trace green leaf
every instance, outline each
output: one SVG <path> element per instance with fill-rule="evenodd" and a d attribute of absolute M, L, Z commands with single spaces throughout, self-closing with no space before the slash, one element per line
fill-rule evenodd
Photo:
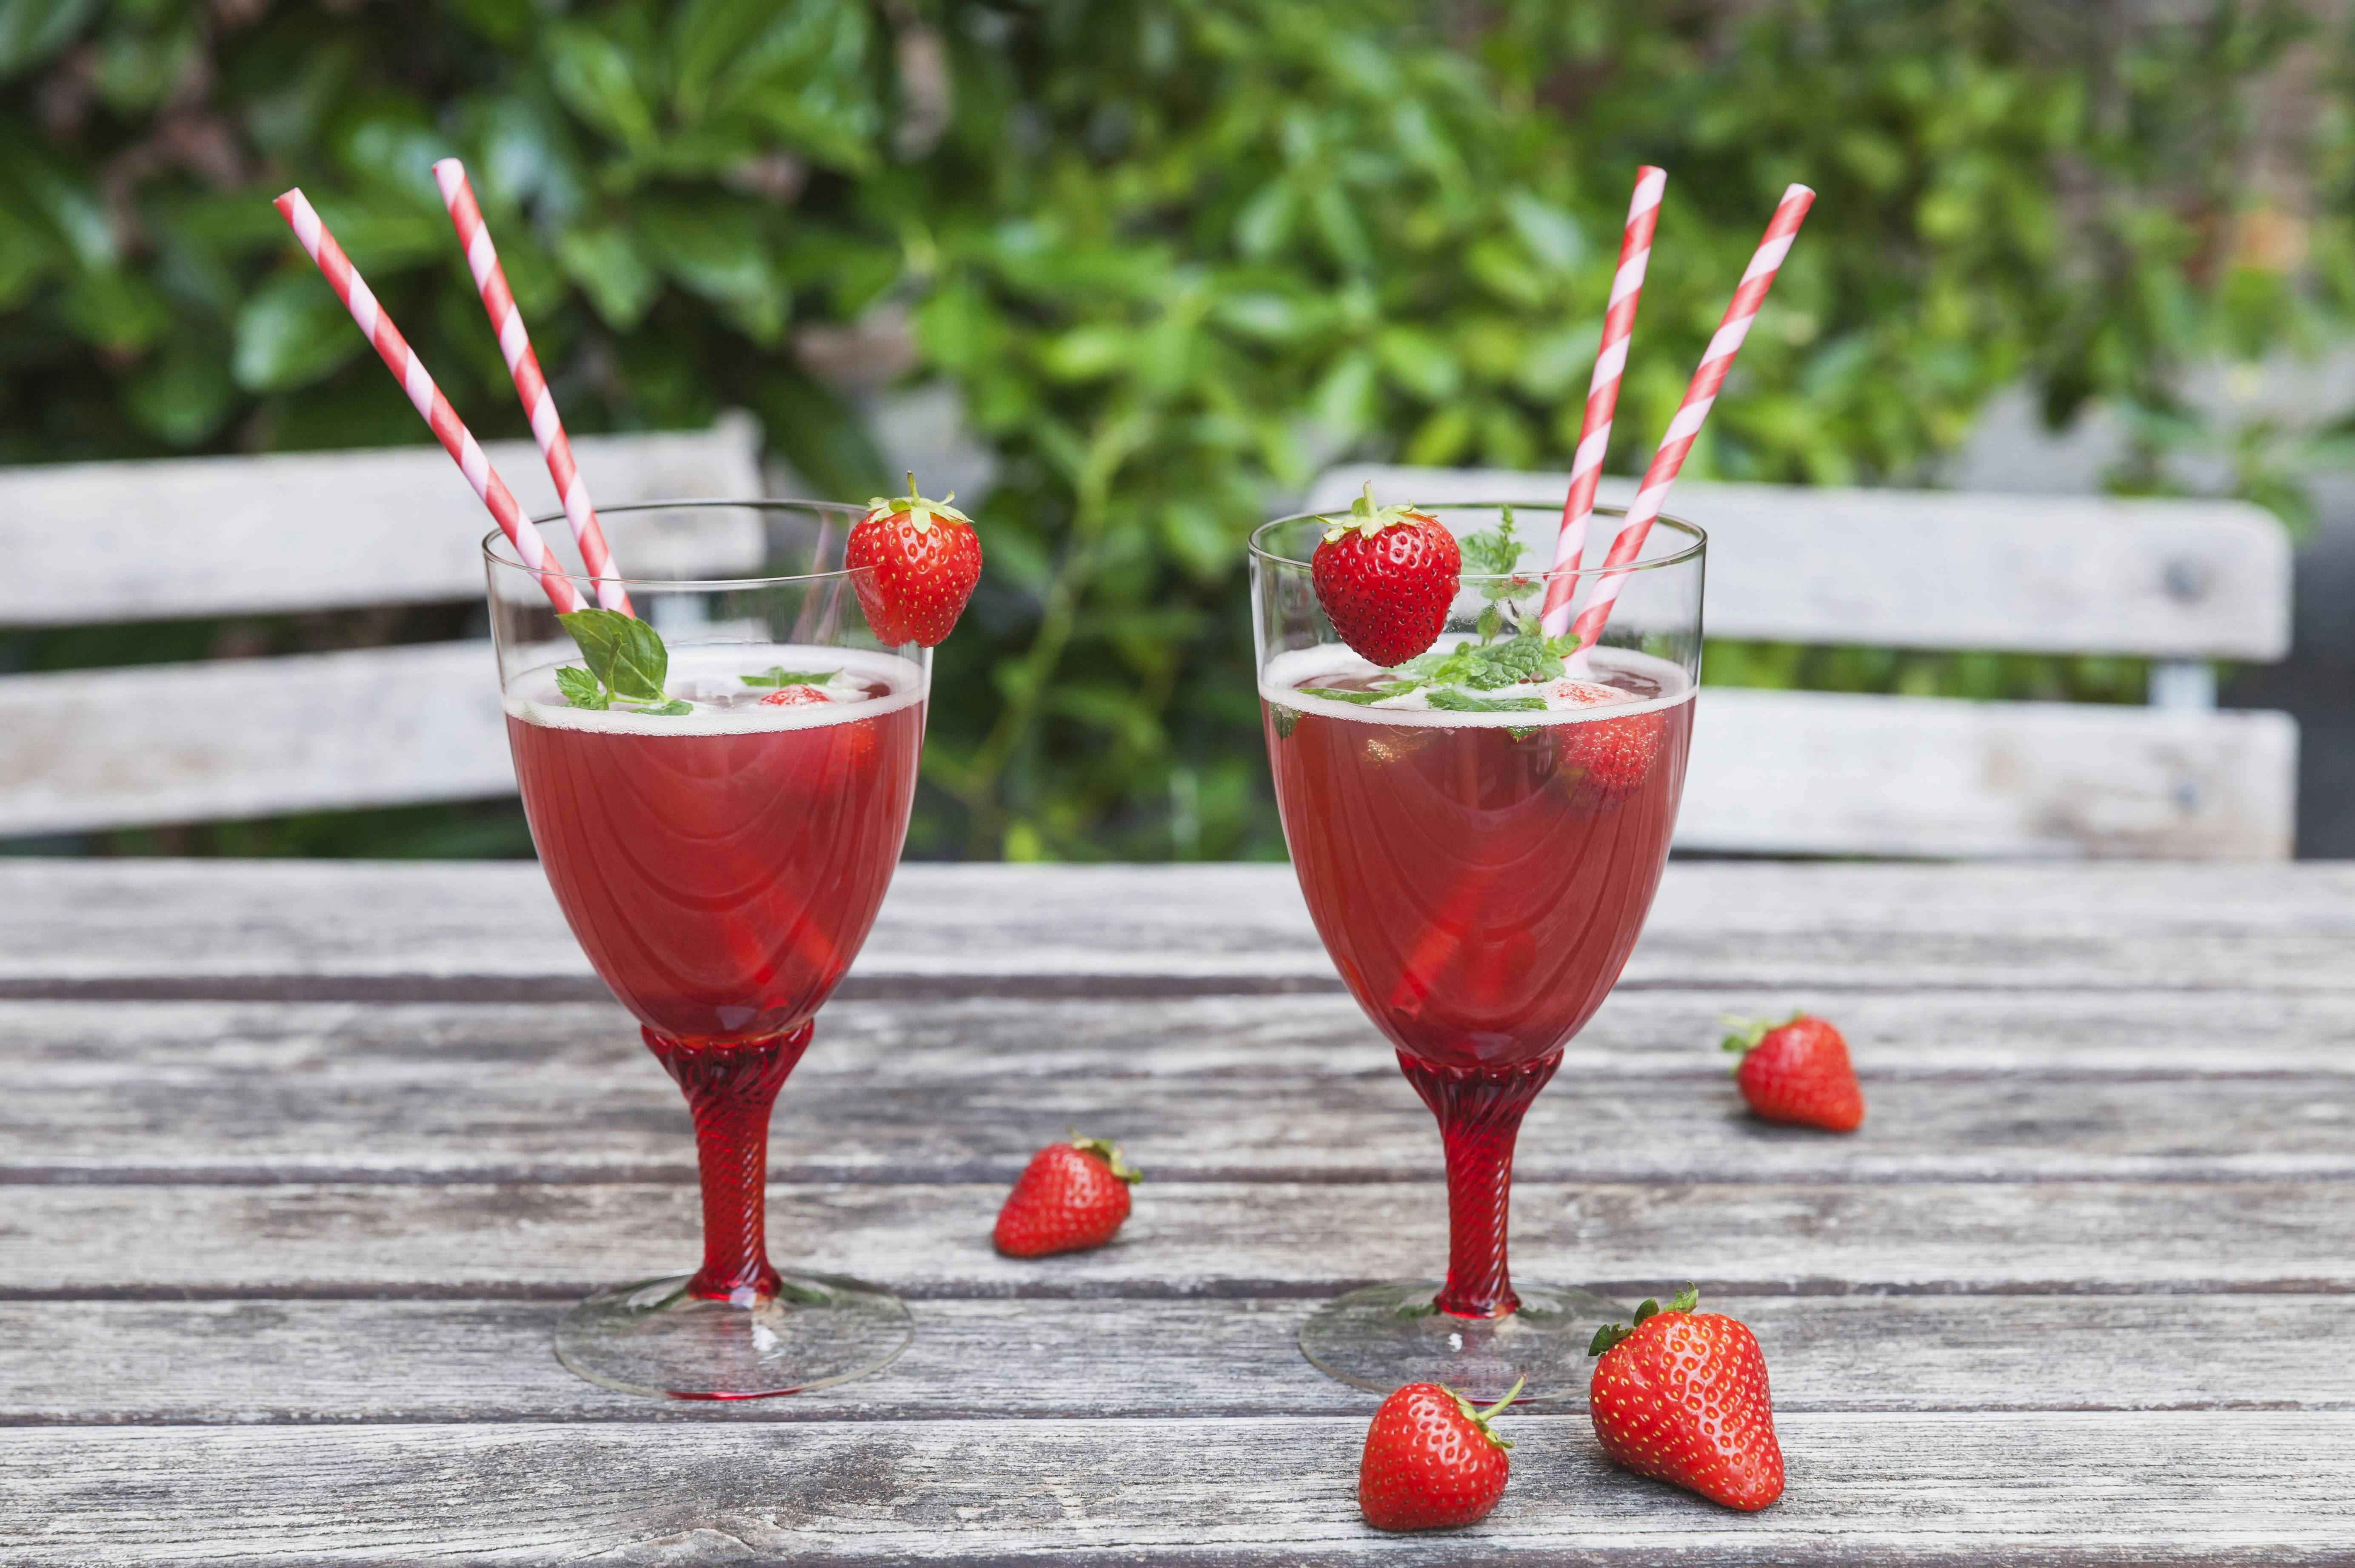
<path fill-rule="evenodd" d="M 1691 1312 L 1697 1310 L 1699 1304 L 1698 1287 L 1693 1284 L 1689 1283 L 1672 1297 L 1667 1309 L 1678 1312 Z"/>
<path fill-rule="evenodd" d="M 612 226 L 570 229 L 557 240 L 557 261 L 566 273 L 581 285 L 604 322 L 620 332 L 636 327 L 661 291 L 661 279 L 625 229 Z"/>
<path fill-rule="evenodd" d="M 0 0 L 0 77 L 9 76 L 48 57 L 68 44 L 98 9 L 97 0 Z"/>
<path fill-rule="evenodd" d="M 1270 713 L 1279 740 L 1289 739 L 1295 728 L 1301 716 L 1298 710 L 1280 704 L 1270 704 Z"/>
<path fill-rule="evenodd" d="M 589 669 L 615 699 L 659 704 L 669 699 L 664 685 L 667 670 L 667 652 L 660 637 L 646 622 L 615 610 L 593 608 L 559 614 L 558 618 L 580 646 Z"/>
<path fill-rule="evenodd" d="M 299 273 L 289 269 L 270 279 L 253 293 L 237 316 L 230 371 L 238 384 L 248 391 L 284 390 L 315 382 L 350 360 L 368 351 L 368 344 L 324 279 L 306 264 Z"/>
<path fill-rule="evenodd" d="M 693 710 L 693 704 L 684 699 L 673 699 L 655 705 L 633 707 L 632 710 L 652 716 L 676 717 L 690 714 Z"/>
<path fill-rule="evenodd" d="M 1451 688 L 1439 688 L 1431 691 L 1426 699 L 1432 708 L 1447 711 L 1484 712 L 1544 711 L 1547 706 L 1543 699 L 1533 697 L 1489 699 L 1474 696 Z"/>
<path fill-rule="evenodd" d="M 588 670 L 576 667 L 565 667 L 558 669 L 555 677 L 559 689 L 571 706 L 587 709 L 605 709 L 610 706 L 609 699 L 602 685 Z"/>
<path fill-rule="evenodd" d="M 744 686 L 761 688 L 782 688 L 804 685 L 825 686 L 839 672 L 833 670 L 804 671 L 790 671 L 779 667 L 773 667 L 760 674 L 739 677 Z"/>
<path fill-rule="evenodd" d="M 174 446 L 193 447 L 210 438 L 229 417 L 235 394 L 224 346 L 207 333 L 190 330 L 177 336 L 132 379 L 124 392 L 124 405 L 142 428 Z"/>
<path fill-rule="evenodd" d="M 546 43 L 550 59 L 549 80 L 560 100 L 579 116 L 630 147 L 640 147 L 652 141 L 655 133 L 655 118 L 632 73 L 629 54 L 616 42 L 583 25 L 569 24 L 551 28 Z"/>

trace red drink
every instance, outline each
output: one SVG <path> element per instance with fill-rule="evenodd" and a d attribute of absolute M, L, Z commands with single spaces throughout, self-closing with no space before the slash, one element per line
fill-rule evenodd
<path fill-rule="evenodd" d="M 777 663 L 844 662 L 843 653 L 762 649 L 730 655 L 724 671 L 710 665 L 719 649 L 684 649 L 678 658 L 705 671 L 701 682 L 673 680 L 673 690 L 713 699 L 685 717 L 591 711 L 512 695 L 507 723 L 521 790 L 538 854 L 571 929 L 619 1000 L 655 1031 L 690 1045 L 783 1036 L 807 1022 L 841 977 L 873 922 L 899 857 L 915 783 L 925 714 L 920 673 L 900 659 L 866 654 L 836 689 L 852 699 L 772 705 L 734 677 Z"/>
<path fill-rule="evenodd" d="M 1369 708 L 1314 698 L 1316 687 L 1365 689 L 1371 678 L 1308 674 L 1263 692 L 1273 783 L 1293 861 L 1318 932 L 1352 994 L 1401 1051 L 1443 1068 L 1506 1069 L 1551 1056 L 1593 1014 L 1620 974 L 1657 888 L 1677 813 L 1691 724 L 1690 687 L 1676 667 L 1613 649 L 1597 649 L 1593 679 L 1625 695 L 1611 706 L 1508 714 Z"/>

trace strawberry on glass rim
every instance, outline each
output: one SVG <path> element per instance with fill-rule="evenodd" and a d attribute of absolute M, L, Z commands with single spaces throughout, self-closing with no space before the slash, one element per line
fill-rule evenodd
<path fill-rule="evenodd" d="M 913 642 L 930 648 L 943 641 L 954 626 L 977 581 L 982 569 L 982 550 L 971 518 L 953 506 L 954 492 L 937 503 L 919 495 L 911 471 L 907 496 L 872 498 L 866 514 L 851 529 L 845 549 L 845 566 L 860 573 L 857 591 L 868 624 L 879 641 L 890 646 Z"/>
<path fill-rule="evenodd" d="M 1408 506 L 1375 507 L 1369 481 L 1344 519 L 1320 518 L 1327 529 L 1310 561 L 1316 598 L 1335 630 L 1350 648 L 1378 667 L 1390 667 L 1406 663 L 1432 647 L 1445 628 L 1447 614 L 1459 588 L 1462 552 L 1455 535 L 1434 517 Z"/>

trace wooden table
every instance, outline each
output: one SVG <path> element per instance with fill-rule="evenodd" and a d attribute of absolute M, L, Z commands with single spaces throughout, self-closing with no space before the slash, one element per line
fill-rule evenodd
<path fill-rule="evenodd" d="M 1568 1563 L 2355 1563 L 2355 868 L 1935 868 L 1677 864 L 1624 983 L 1527 1123 L 1514 1217 L 1518 1272 L 1660 1294 L 1687 1279 L 1756 1328 L 1770 1364 L 1791 1482 L 1776 1509 L 1742 1517 L 1602 1464 L 1582 1411 L 1523 1412 L 1505 1502 L 1467 1537 L 1380 1538 L 1358 1520 L 1353 1471 L 1372 1398 L 1313 1374 L 1291 1341 L 1316 1301 L 1356 1282 L 1435 1270 L 1444 1247 L 1438 1147 L 1429 1118 L 1333 979 L 1284 868 L 905 868 L 867 955 L 780 1104 L 771 1204 L 779 1253 L 888 1284 L 913 1304 L 916 1341 L 885 1373 L 822 1393 L 729 1408 L 634 1400 L 575 1381 L 549 1353 L 556 1317 L 589 1287 L 691 1262 L 696 1220 L 687 1123 L 679 1098 L 595 986 L 532 867 L 13 862 L 0 883 L 0 1563 L 693 1563 L 770 1560 L 1462 1561 L 1477 1551 Z M 1849 1030 L 1872 1107 L 1862 1133 L 1836 1139 L 1745 1120 L 1712 1048 L 1718 1016 L 1805 1005 Z M 1025 1155 L 1071 1124 L 1124 1138 L 1152 1177 L 1120 1242 L 1097 1254 L 1018 1264 L 989 1250 L 989 1221 Z"/>

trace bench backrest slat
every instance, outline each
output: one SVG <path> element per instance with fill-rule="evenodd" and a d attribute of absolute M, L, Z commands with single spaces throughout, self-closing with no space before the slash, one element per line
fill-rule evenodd
<path fill-rule="evenodd" d="M 491 526 L 486 513 L 444 453 L 432 445 L 363 451 L 0 468 L 0 625 L 69 624 L 470 599 L 485 592 L 478 542 Z M 758 496 L 762 491 L 758 433 L 748 416 L 730 415 L 709 431 L 578 438 L 572 444 L 600 505 L 668 497 Z M 529 515 L 549 515 L 558 506 L 540 455 L 531 443 L 493 443 L 485 451 Z"/>

